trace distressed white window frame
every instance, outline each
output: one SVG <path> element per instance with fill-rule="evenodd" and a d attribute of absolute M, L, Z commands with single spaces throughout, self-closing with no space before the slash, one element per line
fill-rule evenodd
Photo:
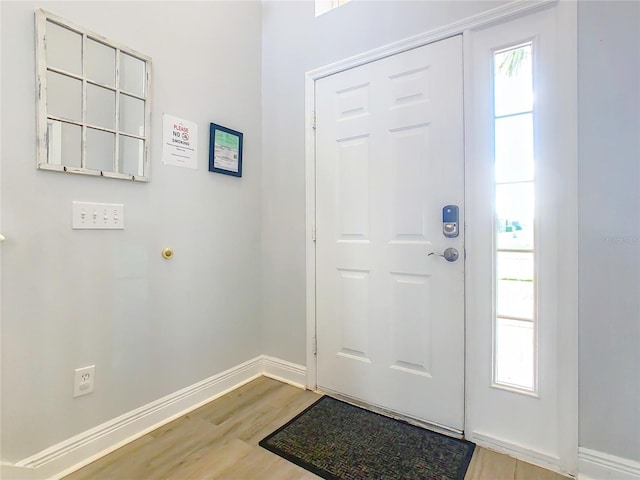
<path fill-rule="evenodd" d="M 37 113 L 37 169 L 74 173 L 146 182 L 150 180 L 150 133 L 151 99 L 150 90 L 151 58 L 126 46 L 83 28 L 42 9 L 35 11 L 36 37 Z M 47 65 L 46 32 L 48 21 L 82 36 L 82 73 L 78 75 Z M 47 107 L 47 74 L 48 70 L 82 82 L 82 114 L 80 122 L 49 115 Z M 53 162 L 48 161 L 48 124 L 50 120 L 81 127 L 81 167 L 62 165 L 63 161 L 59 153 Z M 88 38 L 115 50 L 115 86 L 105 85 L 97 81 L 88 79 L 85 72 L 86 46 Z M 87 124 L 87 101 L 86 97 L 87 85 L 95 85 L 115 92 L 115 124 L 113 129 Z M 95 130 L 113 133 L 115 137 L 113 171 L 91 169 L 87 167 L 87 127 Z M 142 96 L 120 88 L 120 52 L 122 52 L 145 63 L 144 91 Z M 136 135 L 122 130 L 120 114 L 120 94 L 123 94 L 144 101 L 144 135 Z M 119 172 L 120 158 L 119 140 L 121 136 L 144 141 L 144 152 L 142 158 L 142 176 Z"/>

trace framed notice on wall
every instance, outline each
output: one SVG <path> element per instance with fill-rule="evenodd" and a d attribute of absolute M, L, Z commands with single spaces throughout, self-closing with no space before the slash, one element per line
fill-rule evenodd
<path fill-rule="evenodd" d="M 210 148 L 209 171 L 240 177 L 242 176 L 242 163 L 243 133 L 212 123 L 210 125 Z"/>

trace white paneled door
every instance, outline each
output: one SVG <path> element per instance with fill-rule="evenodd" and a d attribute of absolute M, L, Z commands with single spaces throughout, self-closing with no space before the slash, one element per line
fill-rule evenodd
<path fill-rule="evenodd" d="M 460 214 L 459 225 L 463 226 L 464 198 L 462 38 L 457 36 L 326 77 L 316 82 L 316 277 L 317 383 L 320 390 L 341 394 L 366 403 L 458 431 L 464 430 L 464 227 L 456 238 L 443 235 L 443 207 L 457 204 Z M 460 254 L 457 260 L 449 261 L 440 255 L 448 248 L 455 248 Z"/>

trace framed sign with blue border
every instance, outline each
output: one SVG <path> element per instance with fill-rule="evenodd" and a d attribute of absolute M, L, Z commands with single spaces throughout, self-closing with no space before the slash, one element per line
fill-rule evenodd
<path fill-rule="evenodd" d="M 242 176 L 243 133 L 212 123 L 210 125 L 210 140 L 209 171 L 238 177 Z"/>

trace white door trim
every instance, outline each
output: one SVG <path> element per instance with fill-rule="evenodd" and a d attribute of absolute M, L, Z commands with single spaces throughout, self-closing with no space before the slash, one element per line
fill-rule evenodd
<path fill-rule="evenodd" d="M 463 34 L 463 51 L 467 53 L 472 31 L 529 14 L 535 11 L 554 6 L 558 7 L 559 43 L 564 46 L 559 54 L 564 57 L 564 71 L 561 78 L 574 85 L 562 85 L 564 92 L 576 91 L 577 77 L 576 49 L 577 45 L 577 6 L 575 2 L 559 2 L 555 0 L 543 0 L 536 2 L 516 1 L 451 24 L 309 71 L 305 74 L 305 168 L 306 214 L 306 334 L 307 387 L 315 390 L 317 369 L 315 352 L 316 322 L 316 263 L 315 240 L 316 183 L 315 170 L 315 82 L 324 77 L 398 53 L 459 34 Z M 559 284 L 562 288 L 561 297 L 565 299 L 560 313 L 569 319 L 558 332 L 559 344 L 563 345 L 560 378 L 567 381 L 558 387 L 561 391 L 559 407 L 563 414 L 563 457 L 570 466 L 570 473 L 577 473 L 578 432 L 578 291 L 578 255 L 577 220 L 578 216 L 577 155 L 577 96 L 573 95 L 566 99 L 567 124 L 572 126 L 572 132 L 566 140 L 567 177 L 569 181 L 565 195 L 564 216 L 567 220 L 566 227 L 558 240 L 562 242 L 565 253 Z M 464 84 L 466 93 L 472 80 L 469 76 L 471 66 L 465 56 Z M 465 118 L 469 118 L 466 112 L 472 103 L 465 93 Z M 465 140 L 465 151 L 472 147 Z M 478 444 L 483 444 L 482 439 L 477 437 Z"/>
<path fill-rule="evenodd" d="M 558 30 L 557 35 L 559 48 L 557 55 L 564 70 L 559 77 L 559 89 L 568 93 L 564 99 L 563 116 L 560 120 L 567 130 L 564 144 L 565 172 L 566 183 L 563 197 L 564 211 L 558 211 L 559 215 L 566 215 L 564 228 L 559 231 L 558 241 L 567 253 L 563 258 L 559 270 L 559 296 L 566 300 L 559 303 L 558 315 L 566 319 L 560 326 L 558 332 L 558 344 L 563 346 L 558 351 L 559 376 L 560 380 L 558 409 L 562 412 L 564 421 L 561 426 L 562 432 L 560 456 L 565 460 L 568 473 L 578 475 L 579 408 L 578 389 L 579 363 L 578 350 L 579 320 L 579 297 L 578 286 L 579 270 L 578 259 L 579 237 L 578 220 L 579 212 L 578 157 L 578 112 L 577 19 L 577 2 L 561 2 L 557 9 Z"/>

